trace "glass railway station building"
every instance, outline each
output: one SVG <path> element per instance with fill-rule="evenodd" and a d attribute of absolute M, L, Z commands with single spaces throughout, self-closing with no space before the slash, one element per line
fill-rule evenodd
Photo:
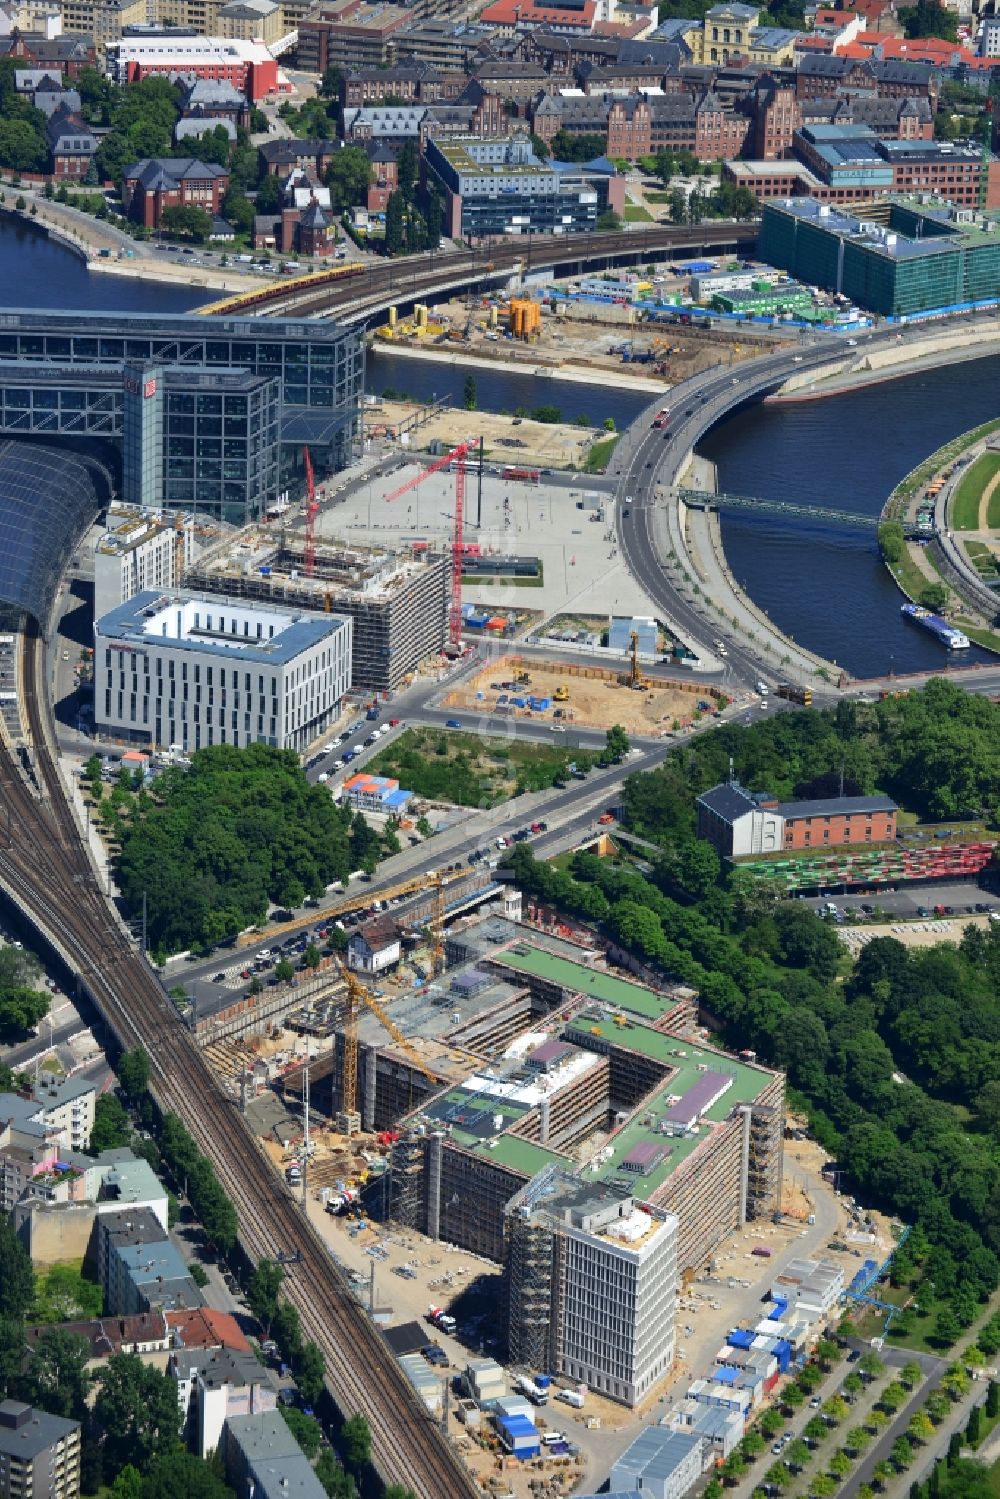
<path fill-rule="evenodd" d="M 358 333 L 329 322 L 228 317 L 5 310 L 0 316 L 0 437 L 21 437 L 96 452 L 109 443 L 121 458 L 121 497 L 136 506 L 196 511 L 238 526 L 254 519 L 302 484 L 302 448 L 308 446 L 317 476 L 336 471 L 347 463 L 357 434 L 363 382 L 363 353 Z"/>

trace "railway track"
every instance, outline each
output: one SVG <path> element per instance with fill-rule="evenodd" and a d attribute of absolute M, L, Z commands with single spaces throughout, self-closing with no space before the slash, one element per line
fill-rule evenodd
<path fill-rule="evenodd" d="M 631 255 L 643 260 L 664 250 L 687 249 L 698 253 L 736 247 L 744 254 L 755 249 L 757 224 L 710 221 L 696 228 L 677 226 L 653 226 L 624 234 L 620 231 L 589 234 L 543 243 L 541 239 L 527 239 L 522 247 L 510 242 L 480 250 L 412 257 L 398 262 L 369 263 L 366 274 L 337 283 L 324 292 L 311 292 L 307 288 L 284 299 L 276 297 L 260 309 L 263 316 L 312 317 L 344 307 L 371 312 L 392 299 L 417 298 L 460 281 L 467 275 L 468 281 L 511 272 L 522 266 L 526 277 L 533 270 L 547 269 L 561 265 L 573 266 L 596 260 L 621 260 Z"/>
<path fill-rule="evenodd" d="M 362 1412 L 371 1427 L 374 1462 L 384 1481 L 405 1484 L 422 1499 L 473 1499 L 481 1492 L 442 1436 L 379 1335 L 355 1300 L 326 1246 L 279 1181 L 232 1102 L 226 1098 L 181 1023 L 165 991 L 107 905 L 63 790 L 52 752 L 45 691 L 44 645 L 32 623 L 24 635 L 25 720 L 29 730 L 41 800 L 32 795 L 7 747 L 0 748 L 0 828 L 9 812 L 10 840 L 0 850 L 0 882 L 58 948 L 125 1049 L 142 1045 L 151 1059 L 152 1090 L 162 1110 L 176 1112 L 210 1158 L 237 1211 L 241 1244 L 252 1259 L 283 1253 L 301 1256 L 286 1272 L 285 1293 L 300 1313 L 304 1335 L 318 1344 L 325 1358 L 327 1384 L 344 1417 Z"/>

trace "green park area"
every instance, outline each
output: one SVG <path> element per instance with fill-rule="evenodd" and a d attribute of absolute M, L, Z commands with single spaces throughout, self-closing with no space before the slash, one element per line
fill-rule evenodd
<path fill-rule="evenodd" d="M 986 490 L 1000 474 L 1000 452 L 987 452 L 979 456 L 965 471 L 954 492 L 951 508 L 951 525 L 953 530 L 981 530 L 980 520 L 981 500 Z M 995 513 L 1000 507 L 1000 499 L 997 495 L 997 485 L 990 492 L 990 509 Z"/>
<path fill-rule="evenodd" d="M 601 758 L 596 752 L 577 749 L 563 742 L 557 745 L 428 729 L 409 729 L 366 766 L 371 773 L 395 777 L 401 785 L 423 797 L 469 807 L 492 807 L 523 791 L 542 789 L 567 782 L 575 773 L 587 773 Z"/>

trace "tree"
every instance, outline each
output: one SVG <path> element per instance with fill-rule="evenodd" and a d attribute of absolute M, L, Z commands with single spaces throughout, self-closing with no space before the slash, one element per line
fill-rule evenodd
<path fill-rule="evenodd" d="M 295 975 L 295 970 L 293 964 L 287 958 L 281 958 L 275 966 L 274 977 L 281 983 L 288 983 Z"/>
<path fill-rule="evenodd" d="M 966 1428 L 966 1437 L 970 1446 L 977 1447 L 982 1437 L 982 1411 L 980 1405 L 973 1405 Z"/>
<path fill-rule="evenodd" d="M 147 1054 L 141 1047 L 121 1054 L 117 1069 L 117 1074 L 122 1091 L 129 1102 L 134 1103 L 148 1091 L 150 1075 L 150 1062 Z"/>
<path fill-rule="evenodd" d="M 307 968 L 314 971 L 319 968 L 322 960 L 322 955 L 320 950 L 316 943 L 312 942 L 307 947 L 303 955 L 303 960 Z"/>
<path fill-rule="evenodd" d="M 919 600 L 923 607 L 939 613 L 946 609 L 949 599 L 949 591 L 945 584 L 931 581 L 921 588 Z"/>
<path fill-rule="evenodd" d="M 198 1499 L 235 1499 L 234 1492 L 215 1469 L 213 1464 L 181 1448 L 176 1448 L 157 1456 L 151 1464 L 142 1488 L 142 1499 Z"/>
<path fill-rule="evenodd" d="M 608 208 L 601 212 L 595 223 L 595 229 L 600 232 L 619 232 L 623 226 L 623 221 L 614 209 Z"/>
<path fill-rule="evenodd" d="M 7 1039 L 22 1039 L 48 1014 L 49 1002 L 47 997 L 35 989 L 23 986 L 0 987 L 0 1037 Z"/>
<path fill-rule="evenodd" d="M 880 1489 L 884 1489 L 892 1480 L 894 1476 L 894 1470 L 892 1464 L 887 1460 L 882 1460 L 876 1463 L 872 1471 L 872 1477 Z"/>
<path fill-rule="evenodd" d="M 873 1380 L 885 1373 L 885 1364 L 874 1351 L 863 1354 L 857 1365 L 857 1370 L 866 1380 Z"/>
<path fill-rule="evenodd" d="M 371 1432 L 364 1415 L 358 1414 L 345 1421 L 341 1435 L 341 1445 L 347 1466 L 357 1474 L 361 1474 L 371 1461 Z"/>
<path fill-rule="evenodd" d="M 264 1258 L 259 1261 L 250 1280 L 247 1293 L 247 1301 L 254 1314 L 263 1325 L 266 1334 L 270 1336 L 271 1326 L 277 1310 L 278 1297 L 284 1278 L 284 1272 L 281 1266 L 271 1259 Z"/>
<path fill-rule="evenodd" d="M 859 1374 L 853 1371 L 844 1378 L 841 1388 L 845 1395 L 849 1397 L 853 1400 L 864 1389 L 864 1382 Z"/>
<path fill-rule="evenodd" d="M 838 1480 L 842 1481 L 849 1473 L 853 1465 L 852 1461 L 845 1450 L 840 1449 L 830 1458 L 828 1466 L 831 1474 Z"/>
<path fill-rule="evenodd" d="M 906 1387 L 911 1390 L 921 1381 L 922 1373 L 919 1363 L 915 1360 L 909 1360 L 899 1372 L 899 1378 Z"/>
<path fill-rule="evenodd" d="M 325 1379 L 325 1361 L 321 1350 L 315 1342 L 307 1342 L 303 1347 L 295 1366 L 295 1378 L 304 1400 L 310 1406 L 317 1404 L 323 1390 Z"/>
<path fill-rule="evenodd" d="M 261 179 L 256 189 L 255 208 L 256 213 L 263 215 L 277 212 L 279 208 L 281 199 L 281 187 L 277 176 L 268 174 Z M 328 183 L 331 187 L 331 202 L 333 202 L 333 192 L 332 185 Z"/>
<path fill-rule="evenodd" d="M 238 233 L 248 234 L 252 231 L 255 212 L 254 206 L 242 191 L 234 190 L 231 185 L 223 200 L 222 207 L 222 215 Z"/>
<path fill-rule="evenodd" d="M 9 1319 L 16 1322 L 24 1319 L 34 1299 L 35 1285 L 31 1260 L 21 1241 L 6 1218 L 0 1218 L 0 1318 Z"/>
<path fill-rule="evenodd" d="M 94 1407 L 94 1416 L 102 1441 L 105 1474 L 116 1474 L 131 1461 L 142 1471 L 149 1467 L 154 1459 L 171 1451 L 178 1438 L 180 1419 L 175 1380 L 146 1364 L 135 1354 L 118 1354 L 111 1357 L 99 1372 L 99 1391 Z"/>
<path fill-rule="evenodd" d="M 534 133 L 530 133 L 530 139 L 531 147 L 533 152 L 540 161 L 544 162 L 549 159 L 550 153 L 549 146 L 541 137 Z"/>
<path fill-rule="evenodd" d="M 687 222 L 687 202 L 686 197 L 682 189 L 678 187 L 671 190 L 668 207 L 668 214 L 671 224 L 682 225 Z"/>
<path fill-rule="evenodd" d="M 995 1419 L 1000 1413 L 1000 1387 L 995 1380 L 990 1380 L 987 1393 L 986 1410 L 987 1416 L 991 1419 Z"/>
<path fill-rule="evenodd" d="M 934 1426 L 929 1416 L 924 1410 L 918 1410 L 912 1416 L 907 1427 L 907 1436 L 911 1441 L 924 1444 L 933 1436 Z"/>
<path fill-rule="evenodd" d="M 914 6 L 899 9 L 898 17 L 903 26 L 908 39 L 917 39 L 928 37 L 936 37 L 953 42 L 958 41 L 957 19 L 936 0 L 918 0 Z"/>
<path fill-rule="evenodd" d="M 872 1439 L 871 1434 L 864 1426 L 858 1425 L 849 1430 L 844 1440 L 848 1450 L 858 1455 L 864 1452 L 870 1444 Z"/>
<path fill-rule="evenodd" d="M 161 212 L 160 226 L 169 233 L 175 233 L 189 237 L 202 243 L 211 234 L 212 222 L 211 216 L 206 210 L 194 205 L 170 205 Z"/>
<path fill-rule="evenodd" d="M 883 558 L 889 566 L 894 566 L 901 562 L 906 552 L 906 545 L 905 536 L 902 525 L 897 522 L 885 522 L 878 529 L 878 541 Z"/>
<path fill-rule="evenodd" d="M 385 242 L 385 251 L 388 256 L 396 255 L 404 248 L 405 234 L 405 203 L 402 195 L 397 188 L 389 197 L 386 205 Z"/>
<path fill-rule="evenodd" d="M 299 1312 L 290 1302 L 282 1302 L 273 1316 L 272 1327 L 272 1335 L 286 1362 L 294 1364 L 302 1351 L 302 1338 Z"/>
<path fill-rule="evenodd" d="M 285 1421 L 306 1457 L 312 1460 L 317 1456 L 321 1445 L 322 1428 L 316 1418 L 293 1406 L 282 1405 L 280 1409 Z"/>
<path fill-rule="evenodd" d="M 940 1308 L 936 1316 L 933 1339 L 935 1346 L 944 1349 L 950 1348 L 958 1339 L 961 1334 L 961 1329 L 958 1319 L 950 1306 L 946 1305 Z"/>
<path fill-rule="evenodd" d="M 366 204 L 369 187 L 374 179 L 374 175 L 370 160 L 362 147 L 347 146 L 333 154 L 326 172 L 326 184 L 330 190 L 332 207 L 339 211 Z"/>
<path fill-rule="evenodd" d="M 129 1463 L 119 1473 L 111 1487 L 110 1493 L 113 1499 L 143 1499 L 143 1479 L 141 1473 Z"/>
<path fill-rule="evenodd" d="M 321 98 L 335 100 L 339 100 L 341 93 L 344 75 L 342 69 L 335 65 L 330 65 L 321 74 L 318 91 Z"/>
<path fill-rule="evenodd" d="M 89 1147 L 91 1155 L 99 1155 L 102 1151 L 121 1148 L 128 1145 L 132 1134 L 131 1123 L 123 1105 L 113 1093 L 103 1094 L 96 1102 L 94 1124 L 92 1128 Z"/>
<path fill-rule="evenodd" d="M 412 206 L 419 169 L 419 159 L 416 146 L 412 139 L 407 139 L 400 151 L 397 164 L 397 184 L 406 206 Z"/>
<path fill-rule="evenodd" d="M 103 1310 L 103 1294 L 100 1286 L 87 1278 L 72 1264 L 53 1264 L 47 1271 L 37 1277 L 35 1298 L 31 1311 L 32 1320 L 39 1322 L 68 1321 L 100 1316 Z"/>
<path fill-rule="evenodd" d="M 469 411 L 474 411 L 477 407 L 477 383 L 474 374 L 468 373 L 465 377 L 463 387 L 463 404 L 465 409 Z"/>
<path fill-rule="evenodd" d="M 31 109 L 30 118 L 0 119 L 0 165 L 19 171 L 40 172 L 47 166 L 48 150 L 44 134 L 44 122 L 40 127 L 33 118 L 40 113 Z M 20 197 L 17 205 L 23 210 L 26 201 Z"/>
<path fill-rule="evenodd" d="M 616 762 L 626 758 L 630 750 L 630 741 L 624 728 L 620 725 L 615 725 L 606 732 L 606 747 L 608 755 Z"/>
<path fill-rule="evenodd" d="M 82 1421 L 87 1414 L 87 1396 L 93 1379 L 86 1367 L 91 1353 L 87 1340 L 52 1326 L 44 1331 L 34 1344 L 21 1384 L 21 1392 L 25 1401 L 56 1416 Z"/>
<path fill-rule="evenodd" d="M 912 1445 L 905 1436 L 901 1436 L 894 1443 L 891 1450 L 891 1459 L 897 1470 L 903 1471 L 912 1463 L 914 1454 Z"/>

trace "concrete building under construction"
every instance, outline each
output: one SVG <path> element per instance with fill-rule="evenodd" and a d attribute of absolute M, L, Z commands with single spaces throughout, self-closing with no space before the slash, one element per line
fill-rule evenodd
<path fill-rule="evenodd" d="M 505 1040 L 503 1052 L 429 1100 L 409 1117 L 391 1154 L 391 1215 L 404 1224 L 499 1262 L 504 1257 L 506 1204 L 539 1172 L 552 1164 L 617 1194 L 632 1193 L 645 1205 L 677 1217 L 677 1260 L 681 1272 L 695 1271 L 725 1238 L 750 1219 L 766 1217 L 781 1205 L 784 1078 L 775 1072 L 684 1039 L 691 1029 L 690 1003 L 578 963 L 538 943 L 534 935 L 478 957 L 475 970 L 505 980 L 512 991 L 504 1020 L 488 1011 L 449 1034 L 481 1052 L 489 1040 L 503 1040 L 505 1027 L 526 1020 L 528 1028 Z"/>
<path fill-rule="evenodd" d="M 197 559 L 187 577 L 187 586 L 235 597 L 347 616 L 354 620 L 352 686 L 379 692 L 395 690 L 418 665 L 441 650 L 447 638 L 451 557 L 416 544 L 412 547 L 374 548 L 330 540 L 317 543 L 311 577 L 307 573 L 304 539 L 289 529 L 251 527 L 242 531 L 230 546 L 215 548 L 205 559 Z"/>

